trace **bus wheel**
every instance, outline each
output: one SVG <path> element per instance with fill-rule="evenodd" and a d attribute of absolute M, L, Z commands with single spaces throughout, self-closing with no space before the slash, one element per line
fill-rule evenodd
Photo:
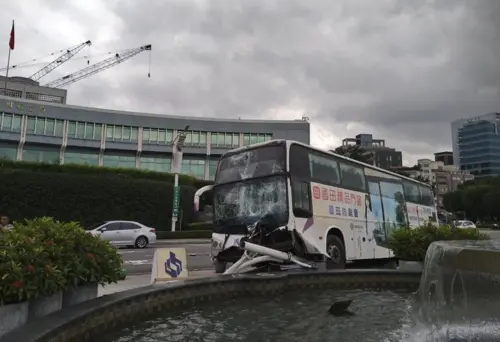
<path fill-rule="evenodd" d="M 330 257 L 326 259 L 326 269 L 344 269 L 346 264 L 345 259 L 345 248 L 343 243 L 340 238 L 335 235 L 329 235 L 327 238 L 327 249 L 326 247 L 327 252 Z"/>
<path fill-rule="evenodd" d="M 220 274 L 224 273 L 226 271 L 226 267 L 227 263 L 216 259 L 214 260 L 215 272 L 215 273 Z"/>

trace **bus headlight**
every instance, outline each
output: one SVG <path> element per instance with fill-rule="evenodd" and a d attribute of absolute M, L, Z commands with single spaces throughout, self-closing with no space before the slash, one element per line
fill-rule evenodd
<path fill-rule="evenodd" d="M 214 240 L 212 240 L 212 242 L 210 250 L 210 254 L 212 257 L 216 257 L 222 248 L 222 243 L 218 241 Z"/>

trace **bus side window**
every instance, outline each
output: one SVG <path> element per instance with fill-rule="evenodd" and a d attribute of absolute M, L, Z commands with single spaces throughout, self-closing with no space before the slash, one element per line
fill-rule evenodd
<path fill-rule="evenodd" d="M 306 218 L 312 217 L 312 213 L 310 193 L 310 183 L 297 180 L 292 180 L 291 183 L 292 190 L 293 212 L 295 217 Z"/>

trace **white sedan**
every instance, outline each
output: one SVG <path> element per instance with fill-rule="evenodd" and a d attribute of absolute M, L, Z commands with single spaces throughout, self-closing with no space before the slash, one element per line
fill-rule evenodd
<path fill-rule="evenodd" d="M 457 228 L 466 229 L 470 228 L 475 229 L 477 229 L 476 225 L 472 222 L 467 220 L 460 220 L 456 222 L 456 226 Z"/>
<path fill-rule="evenodd" d="M 145 248 L 150 243 L 155 243 L 157 238 L 154 228 L 148 227 L 138 222 L 132 221 L 105 221 L 93 225 L 86 229 L 90 233 L 95 236 L 98 236 L 116 246 L 132 246 L 136 248 Z"/>

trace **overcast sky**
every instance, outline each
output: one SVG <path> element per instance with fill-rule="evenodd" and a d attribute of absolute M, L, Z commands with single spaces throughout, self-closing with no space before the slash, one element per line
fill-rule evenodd
<path fill-rule="evenodd" d="M 16 46 L 11 58 L 13 64 L 35 59 L 91 39 L 93 47 L 81 51 L 77 57 L 41 80 L 45 83 L 86 66 L 88 54 L 91 64 L 108 57 L 106 53 L 152 44 L 151 78 L 148 78 L 150 55 L 143 52 L 122 64 L 69 86 L 68 100 L 71 104 L 166 114 L 219 117 L 298 119 L 304 116 L 310 117 L 312 144 L 321 147 L 335 147 L 346 137 L 352 137 L 359 133 L 372 133 L 374 137 L 386 139 L 388 145 L 402 150 L 405 162 L 414 163 L 417 158 L 432 157 L 433 152 L 451 148 L 450 120 L 500 110 L 500 0 L 187 0 L 30 0 L 26 1 L 5 1 L 0 12 L 0 28 L 5 38 L 4 52 L 0 51 L 0 63 L 6 64 L 11 20 L 16 19 Z M 37 70 L 38 65 L 14 70 L 11 75 L 29 76 Z"/>

